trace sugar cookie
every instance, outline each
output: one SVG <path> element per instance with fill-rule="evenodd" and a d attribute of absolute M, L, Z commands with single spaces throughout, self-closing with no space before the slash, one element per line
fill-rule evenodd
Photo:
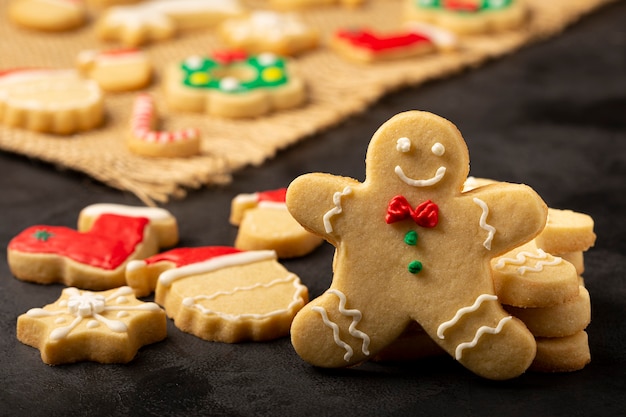
<path fill-rule="evenodd" d="M 234 118 L 261 116 L 269 112 L 299 106 L 307 99 L 304 81 L 296 74 L 293 63 L 288 63 L 285 59 L 270 53 L 250 56 L 236 51 L 219 51 L 211 57 L 193 56 L 189 57 L 182 62 L 176 62 L 168 68 L 165 77 L 165 90 L 168 103 L 172 109 L 196 112 L 205 112 L 211 115 Z"/>
<path fill-rule="evenodd" d="M 468 151 L 461 135 L 451 122 L 430 113 L 414 111 L 398 114 L 381 126 L 371 140 L 366 157 L 366 181 L 361 183 L 353 179 L 325 174 L 309 174 L 296 178 L 288 188 L 286 202 L 291 213 L 306 229 L 322 236 L 336 247 L 333 282 L 329 290 L 303 308 L 295 318 L 291 329 L 292 343 L 297 353 L 308 362 L 323 367 L 349 366 L 370 358 L 394 341 L 412 320 L 418 322 L 433 340 L 468 369 L 486 378 L 503 379 L 518 376 L 526 370 L 535 356 L 535 339 L 523 324 L 503 310 L 494 293 L 489 261 L 531 239 L 544 228 L 547 211 L 545 204 L 533 190 L 524 185 L 494 184 L 463 193 L 461 189 L 469 171 Z"/>
<path fill-rule="evenodd" d="M 449 32 L 426 25 L 413 25 L 410 29 L 388 34 L 381 34 L 370 30 L 364 29 L 338 30 L 331 39 L 330 45 L 339 54 L 355 61 L 369 63 L 377 61 L 400 59 L 431 53 L 438 50 L 452 49 L 455 44 L 455 37 Z"/>
<path fill-rule="evenodd" d="M 75 29 L 84 25 L 87 20 L 87 11 L 82 1 L 74 0 L 12 0 L 9 4 L 7 11 L 9 18 L 15 23 L 26 28 L 45 31 L 57 32 Z"/>
<path fill-rule="evenodd" d="M 285 202 L 286 188 L 275 190 L 246 194 L 239 194 L 232 200 L 230 222 L 240 227 L 235 242 L 235 247 L 244 250 L 274 250 L 279 258 L 289 258 L 302 256 L 311 252 L 323 242 L 322 238 L 307 231 L 291 216 L 287 209 Z"/>
<path fill-rule="evenodd" d="M 358 6 L 362 4 L 364 0 L 269 0 L 270 5 L 274 8 L 282 10 L 292 10 L 315 7 L 324 6 L 329 6 L 340 5 L 344 6 L 353 7 Z"/>
<path fill-rule="evenodd" d="M 163 340 L 166 336 L 166 314 L 157 304 L 141 302 L 134 297 L 130 287 L 122 287 L 102 292 L 81 291 L 76 288 L 65 288 L 57 301 L 42 308 L 34 308 L 19 316 L 17 322 L 17 337 L 19 341 L 40 350 L 43 362 L 54 365 L 84 361 L 93 361 L 103 363 L 127 363 L 135 357 L 140 347 Z"/>
<path fill-rule="evenodd" d="M 199 153 L 201 143 L 199 129 L 191 128 L 173 131 L 160 131 L 154 130 L 156 116 L 154 106 L 154 101 L 151 95 L 147 94 L 141 94 L 136 99 L 133 108 L 128 144 L 129 149 L 133 152 L 140 155 L 152 157 L 186 157 L 195 155 Z"/>
<path fill-rule="evenodd" d="M 533 241 L 492 260 L 493 278 L 496 293 L 503 304 L 521 307 L 546 307 L 566 302 L 578 296 L 578 275 L 574 266 L 560 258 L 547 253 L 541 249 L 537 248 Z"/>
<path fill-rule="evenodd" d="M 0 72 L 0 122 L 10 127 L 21 128 L 39 132 L 59 134 L 70 134 L 95 128 L 102 123 L 104 114 L 102 93 L 97 84 L 92 81 L 82 79 L 74 70 L 49 70 L 27 69 Z"/>
<path fill-rule="evenodd" d="M 242 251 L 228 247 L 210 247 L 184 250 L 182 255 L 179 251 L 172 257 L 164 254 L 145 260 L 148 265 L 164 261 L 163 272 L 159 275 L 155 295 L 156 302 L 163 306 L 178 328 L 206 340 L 232 343 L 246 340 L 261 341 L 273 339 L 287 335 L 293 317 L 308 300 L 308 289 L 301 284 L 299 278 L 279 264 L 273 251 Z M 196 251 L 201 251 L 198 257 Z"/>
<path fill-rule="evenodd" d="M 37 225 L 27 228 L 10 241 L 7 248 L 8 264 L 14 276 L 21 280 L 43 284 L 62 282 L 66 285 L 95 290 L 109 289 L 125 285 L 125 265 L 130 260 L 150 256 L 158 252 L 158 248 L 177 243 L 178 238 L 177 225 L 170 213 L 163 209 L 99 204 L 87 207 L 80 213 L 78 230 L 60 226 Z"/>
<path fill-rule="evenodd" d="M 581 331 L 573 335 L 559 338 L 537 338 L 537 354 L 530 368 L 531 370 L 539 372 L 569 372 L 579 370 L 585 367 L 591 360 L 590 351 L 588 341 L 588 335 L 585 331 Z"/>
<path fill-rule="evenodd" d="M 548 218 L 546 226 L 542 232 L 536 238 L 537 246 L 549 253 L 558 254 L 573 252 L 586 251 L 594 245 L 596 236 L 593 231 L 594 223 L 593 219 L 588 215 L 570 210 L 562 210 L 550 208 L 548 212 Z"/>
<path fill-rule="evenodd" d="M 410 21 L 425 21 L 448 29 L 459 34 L 470 35 L 516 29 L 524 23 L 526 16 L 526 8 L 522 0 L 405 0 L 406 8 L 406 18 Z"/>
<path fill-rule="evenodd" d="M 269 52 L 279 55 L 294 55 L 317 47 L 319 35 L 315 30 L 303 22 L 295 13 L 280 13 L 269 11 L 255 11 L 244 17 L 228 19 L 219 26 L 219 33 L 224 41 L 233 49 L 243 50 L 251 54 L 257 54 Z"/>
<path fill-rule="evenodd" d="M 101 51 L 95 50 L 85 50 L 79 53 L 77 60 L 77 67 L 81 74 L 97 82 L 103 90 L 113 92 L 128 91 L 140 89 L 145 87 L 150 83 L 152 76 L 152 65 L 145 53 L 140 50 L 131 48 L 127 49 L 121 49 Z"/>
<path fill-rule="evenodd" d="M 213 27 L 225 19 L 243 14 L 244 10 L 237 0 L 153 0 L 134 5 L 118 6 L 108 9 L 98 22 L 96 30 L 99 37 L 104 40 L 116 40 L 128 46 L 138 46 L 146 43 L 168 39 L 174 36 L 178 31 L 192 29 Z"/>

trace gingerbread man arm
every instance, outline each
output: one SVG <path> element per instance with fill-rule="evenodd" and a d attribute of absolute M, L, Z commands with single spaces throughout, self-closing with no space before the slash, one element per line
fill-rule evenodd
<path fill-rule="evenodd" d="M 286 202 L 288 209 L 294 218 L 306 229 L 332 242 L 337 240 L 334 236 L 338 236 L 340 227 L 336 219 L 343 212 L 345 200 L 351 197 L 354 192 L 354 188 L 360 185 L 359 181 L 346 177 L 339 177 L 327 174 L 314 173 L 301 176 L 297 178 L 289 185 L 286 198 Z"/>
<path fill-rule="evenodd" d="M 517 184 L 498 183 L 478 188 L 463 194 L 464 198 L 469 199 L 477 208 L 480 217 L 478 221 L 480 233 L 484 234 L 483 246 L 495 257 L 532 239 L 544 228 L 547 217 L 547 206 L 538 194 L 531 188 L 525 185 Z M 500 230 L 506 230 L 506 233 L 499 233 Z"/>

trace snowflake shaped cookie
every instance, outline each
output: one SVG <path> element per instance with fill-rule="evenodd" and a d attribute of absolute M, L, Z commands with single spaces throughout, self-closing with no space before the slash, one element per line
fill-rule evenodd
<path fill-rule="evenodd" d="M 42 308 L 34 308 L 18 317 L 17 326 L 17 337 L 22 343 L 38 348 L 45 363 L 53 365 L 83 361 L 93 361 L 103 363 L 126 363 L 133 359 L 141 346 L 160 341 L 166 337 L 166 313 L 155 303 L 136 300 L 130 287 L 124 287 L 102 292 L 82 291 L 72 287 L 63 290 L 61 297 L 55 302 Z"/>

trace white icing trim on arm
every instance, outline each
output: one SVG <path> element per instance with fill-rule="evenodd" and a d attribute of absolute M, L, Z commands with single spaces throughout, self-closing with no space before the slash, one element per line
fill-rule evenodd
<path fill-rule="evenodd" d="M 399 178 L 408 185 L 416 187 L 422 187 L 431 186 L 437 184 L 444 176 L 446 172 L 446 167 L 442 166 L 438 168 L 434 176 L 428 179 L 417 180 L 408 177 L 404 172 L 400 165 L 396 166 L 394 171 Z"/>
<path fill-rule="evenodd" d="M 489 208 L 486 203 L 482 200 L 478 198 L 473 198 L 473 202 L 479 206 L 482 210 L 481 216 L 479 222 L 479 226 L 483 229 L 488 232 L 488 236 L 483 243 L 483 245 L 487 250 L 491 250 L 491 244 L 493 239 L 496 232 L 496 228 L 486 222 L 489 212 Z"/>
<path fill-rule="evenodd" d="M 342 213 L 343 209 L 341 203 L 342 197 L 351 194 L 352 190 L 349 186 L 346 186 L 342 192 L 335 192 L 333 196 L 333 202 L 335 206 L 323 215 L 323 219 L 325 231 L 328 233 L 333 233 L 333 227 L 330 219 L 336 215 Z"/>

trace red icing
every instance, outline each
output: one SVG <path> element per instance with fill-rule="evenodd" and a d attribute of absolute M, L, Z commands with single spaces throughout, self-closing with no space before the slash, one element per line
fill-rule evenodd
<path fill-rule="evenodd" d="M 475 12 L 480 9 L 480 5 L 478 1 L 474 0 L 445 0 L 444 3 L 444 8 L 449 10 L 469 12 Z"/>
<path fill-rule="evenodd" d="M 257 202 L 263 202 L 261 201 L 271 202 L 284 203 L 286 200 L 286 196 L 287 188 L 280 188 L 280 189 L 265 191 L 257 193 Z"/>
<path fill-rule="evenodd" d="M 393 198 L 389 203 L 385 220 L 387 224 L 389 224 L 411 218 L 421 227 L 431 228 L 436 226 L 438 222 L 438 206 L 430 200 L 425 201 L 413 209 L 404 196 L 398 195 Z"/>
<path fill-rule="evenodd" d="M 369 50 L 375 52 L 382 52 L 397 48 L 413 46 L 422 43 L 431 43 L 430 39 L 419 33 L 411 32 L 381 36 L 367 30 L 341 30 L 337 32 L 336 36 L 341 39 L 348 42 L 353 46 Z"/>
<path fill-rule="evenodd" d="M 212 55 L 213 60 L 217 62 L 222 65 L 226 65 L 231 64 L 234 62 L 243 61 L 247 59 L 247 54 L 245 51 L 235 50 L 223 50 L 219 51 L 215 51 Z"/>
<path fill-rule="evenodd" d="M 8 249 L 28 253 L 53 254 L 69 258 L 79 263 L 107 270 L 113 270 L 123 264 L 136 249 L 137 245 L 143 241 L 145 228 L 150 224 L 148 218 L 138 217 L 129 217 L 112 214 L 104 214 L 96 219 L 91 229 L 87 232 L 82 233 L 66 227 L 37 225 L 27 228 L 9 242 Z"/>
<path fill-rule="evenodd" d="M 141 52 L 139 49 L 135 48 L 121 48 L 117 49 L 102 51 L 99 55 L 110 57 L 118 57 L 122 56 L 127 55 L 137 54 Z"/>
<path fill-rule="evenodd" d="M 218 257 L 242 252 L 242 251 L 232 247 L 222 246 L 206 246 L 208 247 L 185 248 L 178 248 L 155 255 L 144 260 L 147 265 L 154 264 L 160 262 L 173 262 L 178 267 L 201 262 Z"/>

